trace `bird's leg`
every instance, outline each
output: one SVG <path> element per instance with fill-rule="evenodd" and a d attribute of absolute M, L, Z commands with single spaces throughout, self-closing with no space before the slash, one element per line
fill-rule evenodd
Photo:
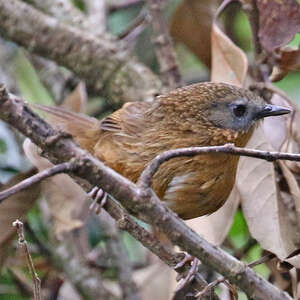
<path fill-rule="evenodd" d="M 99 214 L 101 211 L 102 207 L 106 204 L 107 198 L 107 194 L 108 193 L 104 192 L 101 188 L 95 187 L 88 193 L 88 195 L 93 201 L 90 206 L 89 209 L 97 214 Z"/>
<path fill-rule="evenodd" d="M 191 267 L 188 272 L 186 276 L 181 275 L 177 276 L 176 280 L 179 281 L 182 279 L 183 279 L 176 289 L 176 293 L 177 292 L 187 285 L 194 277 L 198 270 L 198 269 L 200 262 L 197 258 L 194 257 L 189 254 L 185 254 L 185 256 L 182 261 L 179 262 L 174 268 L 175 270 L 180 268 L 184 266 L 187 263 L 191 263 Z"/>

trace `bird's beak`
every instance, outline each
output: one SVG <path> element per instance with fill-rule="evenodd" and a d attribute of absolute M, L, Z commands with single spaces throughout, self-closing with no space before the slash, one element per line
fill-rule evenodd
<path fill-rule="evenodd" d="M 268 104 L 267 104 L 260 110 L 255 114 L 256 119 L 259 119 L 270 116 L 276 116 L 290 113 L 292 111 L 289 109 L 284 107 Z"/>

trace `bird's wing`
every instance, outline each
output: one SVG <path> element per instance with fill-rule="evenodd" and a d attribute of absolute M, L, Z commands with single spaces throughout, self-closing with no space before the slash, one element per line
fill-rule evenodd
<path fill-rule="evenodd" d="M 151 107 L 151 103 L 139 102 L 132 102 L 130 103 L 126 103 L 123 107 L 107 117 L 103 119 L 100 123 L 100 128 L 104 131 L 115 133 L 122 135 L 133 136 L 138 136 L 142 133 L 146 126 L 145 121 L 145 112 Z"/>
<path fill-rule="evenodd" d="M 152 105 L 150 103 L 140 102 L 133 102 L 124 105 L 121 109 L 108 116 L 100 122 L 101 136 L 94 148 L 94 155 L 107 163 L 112 168 L 131 180 L 136 181 L 148 161 L 144 157 L 144 150 L 145 144 L 144 139 L 147 128 L 147 119 L 146 114 Z"/>

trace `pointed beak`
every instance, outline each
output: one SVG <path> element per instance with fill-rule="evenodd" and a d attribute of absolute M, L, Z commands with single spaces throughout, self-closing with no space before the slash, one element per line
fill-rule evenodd
<path fill-rule="evenodd" d="M 284 107 L 273 105 L 267 104 L 259 111 L 258 111 L 255 116 L 257 120 L 258 119 L 264 118 L 270 116 L 276 116 L 290 113 L 292 111 L 289 109 Z"/>

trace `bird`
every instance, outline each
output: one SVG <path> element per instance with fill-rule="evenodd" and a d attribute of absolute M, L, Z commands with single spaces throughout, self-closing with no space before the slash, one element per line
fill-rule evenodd
<path fill-rule="evenodd" d="M 224 83 L 205 82 L 190 85 L 176 89 L 158 97 L 153 102 L 132 102 L 124 104 L 123 107 L 101 120 L 82 114 L 72 112 L 60 107 L 35 105 L 39 109 L 51 115 L 51 123 L 58 129 L 63 130 L 72 135 L 78 144 L 107 165 L 133 182 L 137 182 L 142 172 L 150 161 L 158 155 L 168 150 L 196 146 L 215 146 L 231 143 L 239 147 L 245 147 L 257 126 L 263 118 L 290 113 L 290 109 L 266 103 L 261 97 L 246 89 Z M 210 214 L 219 209 L 225 202 L 234 186 L 239 157 L 222 153 L 209 153 L 202 155 L 197 155 L 193 157 L 178 157 L 163 163 L 153 177 L 152 188 L 161 200 L 182 219 L 186 220 Z"/>

